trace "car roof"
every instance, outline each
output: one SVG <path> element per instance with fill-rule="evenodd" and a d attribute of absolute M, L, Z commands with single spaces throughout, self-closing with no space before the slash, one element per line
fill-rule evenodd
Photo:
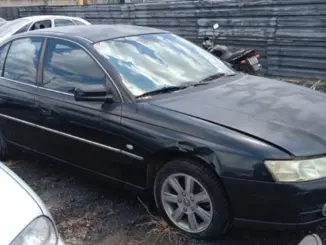
<path fill-rule="evenodd" d="M 37 30 L 24 34 L 24 36 L 29 34 L 32 35 L 58 36 L 59 35 L 68 38 L 80 37 L 94 43 L 99 41 L 124 37 L 129 36 L 133 36 L 146 34 L 163 33 L 167 33 L 167 31 L 162 30 L 154 28 L 140 26 L 130 25 L 122 25 L 118 24 L 114 25 L 101 24 L 97 25 L 88 25 L 72 26 L 68 26 L 52 28 Z"/>
<path fill-rule="evenodd" d="M 32 21 L 36 21 L 46 19 L 52 19 L 56 18 L 65 19 L 81 19 L 78 17 L 69 16 L 53 15 L 37 15 L 35 16 L 31 16 L 19 18 L 20 19 L 26 19 Z"/>

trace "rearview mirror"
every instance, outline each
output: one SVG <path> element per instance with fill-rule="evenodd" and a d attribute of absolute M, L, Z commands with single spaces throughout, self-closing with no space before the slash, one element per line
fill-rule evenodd
<path fill-rule="evenodd" d="M 217 23 L 216 22 L 213 26 L 213 29 L 218 29 L 219 28 L 219 24 Z"/>
<path fill-rule="evenodd" d="M 102 102 L 113 99 L 112 94 L 102 85 L 88 85 L 84 86 L 80 86 L 76 88 L 75 89 L 74 93 L 74 97 L 76 101 L 97 101 Z"/>

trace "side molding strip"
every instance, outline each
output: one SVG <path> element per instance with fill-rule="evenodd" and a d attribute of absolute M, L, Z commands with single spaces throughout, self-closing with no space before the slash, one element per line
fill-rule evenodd
<path fill-rule="evenodd" d="M 55 130 L 42 126 L 26 121 L 0 113 L 0 117 L 6 118 L 7 119 L 25 124 L 31 126 L 50 132 L 64 136 L 70 138 L 81 141 L 82 142 L 97 146 L 108 150 L 123 154 L 124 155 L 131 157 L 138 160 L 143 160 L 143 157 L 133 154 L 117 148 L 112 147 L 99 143 L 82 138 L 72 135 L 62 132 Z"/>

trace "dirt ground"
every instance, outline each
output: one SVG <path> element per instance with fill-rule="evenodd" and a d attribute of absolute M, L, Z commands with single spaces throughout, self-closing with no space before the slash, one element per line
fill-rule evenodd
<path fill-rule="evenodd" d="M 235 229 L 231 230 L 229 234 L 220 240 L 213 242 L 204 242 L 193 240 L 183 236 L 167 226 L 156 213 L 151 201 L 139 196 L 125 189 L 121 186 L 113 185 L 74 168 L 57 163 L 50 160 L 25 154 L 21 154 L 14 159 L 5 163 L 32 187 L 45 203 L 50 210 L 67 245 L 150 245 L 159 244 L 170 245 L 174 244 L 187 245 L 254 245 L 262 244 L 267 245 L 293 245 L 298 243 L 307 231 L 288 232 Z M 319 227 L 317 232 L 326 242 L 326 224 L 325 227 Z M 323 84 L 319 84 L 316 89 L 326 90 Z M 310 87 L 313 83 L 300 82 Z"/>

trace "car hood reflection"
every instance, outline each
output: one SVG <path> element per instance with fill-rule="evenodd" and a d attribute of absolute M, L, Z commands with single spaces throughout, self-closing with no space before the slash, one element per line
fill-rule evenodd
<path fill-rule="evenodd" d="M 326 153 L 326 114 L 323 112 L 326 107 L 326 97 L 323 93 L 299 86 L 275 80 L 260 77 L 245 75 L 232 82 L 222 83 L 217 82 L 182 92 L 175 93 L 164 96 L 160 96 L 161 99 L 154 99 L 150 103 L 163 108 L 185 114 L 227 127 L 255 137 L 275 145 L 296 156 L 306 156 Z"/>

